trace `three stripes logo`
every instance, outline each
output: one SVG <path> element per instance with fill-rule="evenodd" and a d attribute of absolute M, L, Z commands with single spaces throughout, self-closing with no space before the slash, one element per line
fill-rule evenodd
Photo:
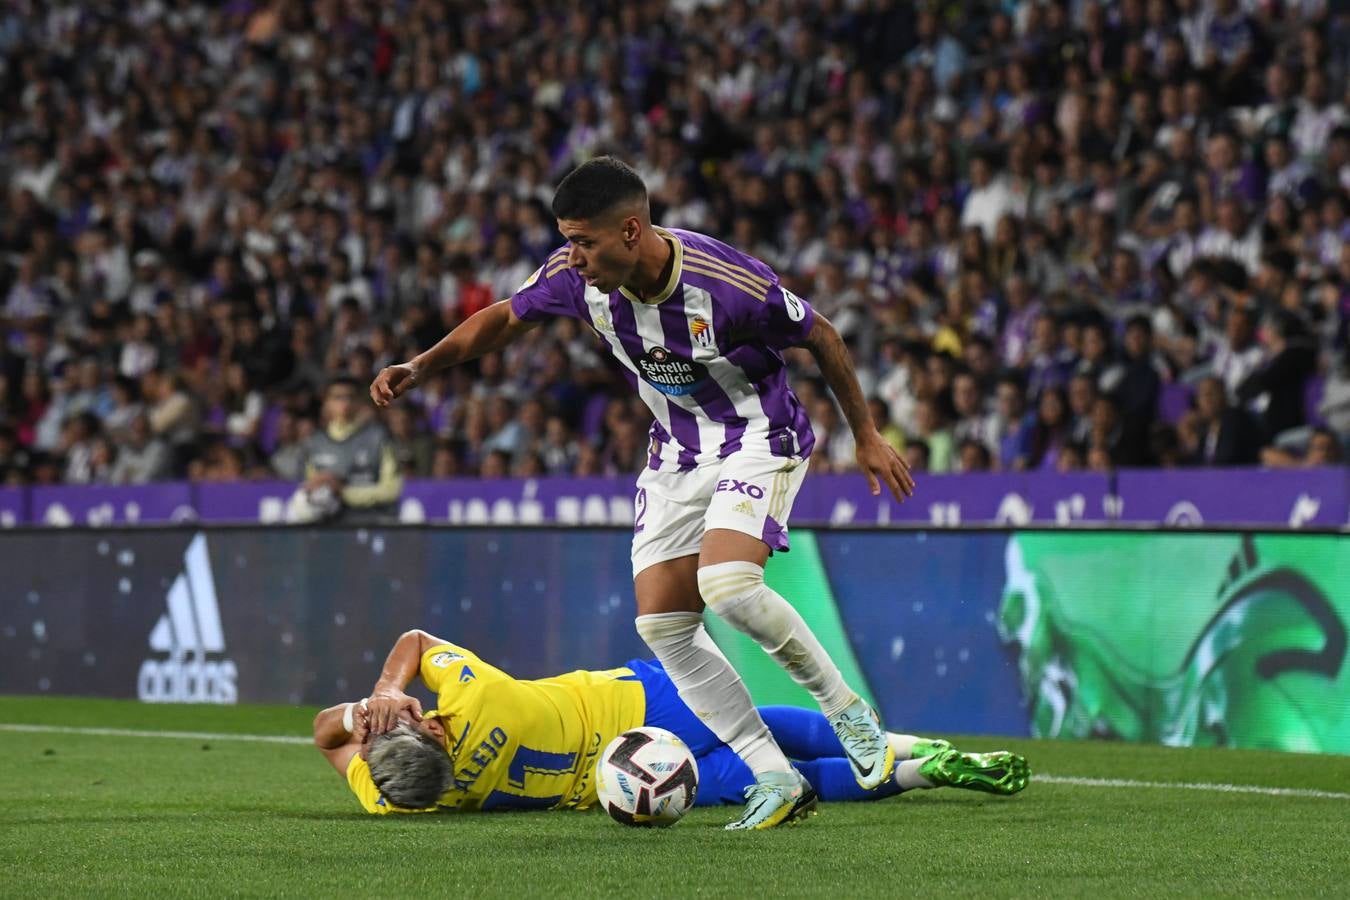
<path fill-rule="evenodd" d="M 145 660 L 140 669 L 137 686 L 139 699 L 144 702 L 193 702 L 232 704 L 237 701 L 237 667 L 231 659 L 208 659 L 208 654 L 221 654 L 226 650 L 215 584 L 205 535 L 197 534 L 184 553 L 182 570 L 175 578 L 166 597 L 167 612 L 157 621 L 149 637 L 150 649 L 168 657 Z"/>

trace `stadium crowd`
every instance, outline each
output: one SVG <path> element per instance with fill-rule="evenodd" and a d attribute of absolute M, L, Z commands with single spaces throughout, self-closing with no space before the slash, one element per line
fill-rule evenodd
<path fill-rule="evenodd" d="M 1350 436 L 1350 15 L 1321 0 L 1013 0 L 919 4 L 879 0 L 576 3 L 427 0 L 122 0 L 13 0 L 0 14 L 0 179 L 0 483 L 131 483 L 161 479 L 303 478 L 317 432 L 330 426 L 322 391 L 339 374 L 364 387 L 381 366 L 411 357 L 467 316 L 514 291 L 561 241 L 547 208 L 555 183 L 580 161 L 607 151 L 634 163 L 651 189 L 656 223 L 708 232 L 760 257 L 834 322 L 850 344 L 877 423 L 917 469 L 931 472 L 1253 464 L 1326 465 L 1341 460 Z M 439 376 L 379 416 L 403 477 L 633 472 L 643 464 L 649 416 L 587 328 L 567 319 L 537 330 L 505 352 Z M 815 465 L 836 471 L 854 465 L 850 434 L 807 355 L 792 351 L 796 386 L 819 436 Z"/>

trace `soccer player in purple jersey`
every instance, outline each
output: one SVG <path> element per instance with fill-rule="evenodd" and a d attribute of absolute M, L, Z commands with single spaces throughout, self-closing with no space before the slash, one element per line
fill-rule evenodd
<path fill-rule="evenodd" d="M 438 370 L 495 352 L 551 316 L 569 316 L 591 325 L 607 344 L 654 415 L 648 465 L 638 479 L 632 555 L 638 631 L 674 681 L 684 702 L 747 763 L 756 778 L 742 816 L 730 829 L 762 829 L 799 819 L 815 807 L 816 795 L 775 743 L 739 677 L 703 627 L 705 605 L 760 645 L 821 704 L 863 788 L 880 786 L 890 775 L 895 760 L 878 715 L 844 681 L 840 672 L 793 606 L 764 583 L 764 565 L 771 552 L 788 550 L 787 519 L 806 472 L 814 437 L 805 411 L 789 387 L 781 350 L 798 345 L 810 350 L 840 404 L 856 440 L 858 463 L 876 495 L 884 484 L 899 501 L 914 492 L 910 470 L 874 427 L 846 347 L 829 322 L 787 289 L 767 265 L 703 234 L 652 226 L 645 183 L 629 166 L 609 156 L 581 164 L 558 185 L 551 209 L 567 242 L 509 298 L 474 315 L 412 361 L 383 369 L 371 385 L 371 398 L 381 408 Z"/>

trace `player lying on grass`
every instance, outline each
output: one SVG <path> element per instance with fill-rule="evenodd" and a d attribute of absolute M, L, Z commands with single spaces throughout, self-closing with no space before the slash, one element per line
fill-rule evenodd
<path fill-rule="evenodd" d="M 371 814 L 439 808 L 459 811 L 584 808 L 597 802 L 592 770 L 600 752 L 618 734 L 641 725 L 664 728 L 678 735 L 697 756 L 700 777 L 697 804 L 739 803 L 756 780 L 748 766 L 687 708 L 658 661 L 631 660 L 624 667 L 603 671 L 578 671 L 540 680 L 517 680 L 467 650 L 416 629 L 401 636 L 391 651 L 370 699 L 336 705 L 319 713 L 314 722 L 314 741 Z M 1005 751 L 982 754 L 961 753 L 944 741 L 890 733 L 889 740 L 899 763 L 893 776 L 873 791 L 861 789 L 827 718 L 818 712 L 789 707 L 765 707 L 758 710 L 811 788 L 810 800 L 875 800 L 916 788 L 952 786 L 1005 795 L 1018 792 L 1028 783 L 1029 769 L 1024 758 Z M 417 674 L 437 696 L 437 708 L 426 712 L 405 690 Z"/>

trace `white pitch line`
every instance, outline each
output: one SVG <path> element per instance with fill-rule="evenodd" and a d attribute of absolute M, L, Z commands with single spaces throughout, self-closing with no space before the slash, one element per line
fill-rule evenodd
<path fill-rule="evenodd" d="M 118 737 L 167 738 L 200 740 L 237 741 L 265 743 L 305 745 L 312 744 L 312 739 L 295 736 L 262 735 L 179 731 L 159 731 L 87 727 L 15 724 L 0 723 L 0 731 Z"/>
<path fill-rule="evenodd" d="M 1312 789 L 1286 788 L 1218 783 L 1166 782 L 1034 774 L 1031 782 L 1098 788 L 1157 788 L 1304 798 L 1350 800 L 1350 794 Z M 263 735 L 202 732 L 139 730 L 89 727 L 15 724 L 0 723 L 0 731 L 30 733 L 69 734 L 95 736 L 233 741 L 295 745 L 310 745 L 312 739 L 296 736 Z"/>
<path fill-rule="evenodd" d="M 1032 783 L 1065 784 L 1075 786 L 1113 788 L 1158 788 L 1192 790 L 1229 793 L 1345 800 L 1350 800 L 1350 793 L 1331 792 L 1313 789 L 1285 788 L 1217 783 L 1177 783 L 1067 776 L 1032 774 Z"/>

